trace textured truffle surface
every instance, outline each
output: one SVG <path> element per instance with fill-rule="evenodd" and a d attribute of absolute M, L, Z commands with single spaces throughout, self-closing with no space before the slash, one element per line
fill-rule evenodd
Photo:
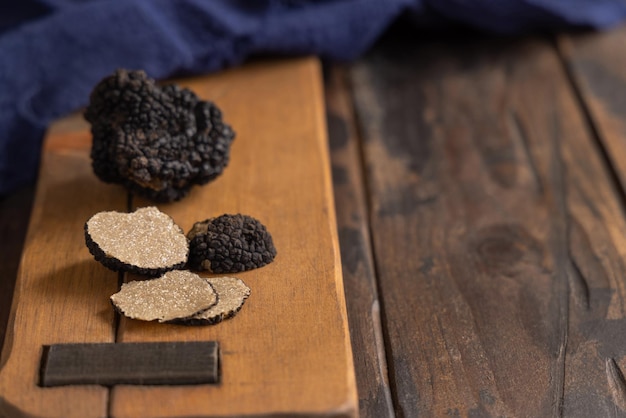
<path fill-rule="evenodd" d="M 130 71 L 121 69 L 101 81 L 93 90 L 84 118 L 90 122 L 93 139 L 91 154 L 93 170 L 98 177 L 105 182 L 122 184 L 134 193 L 161 202 L 177 200 L 185 196 L 194 185 L 205 184 L 221 174 L 228 163 L 230 146 L 234 138 L 234 133 L 230 126 L 223 122 L 220 110 L 211 102 L 199 100 L 192 91 L 173 85 L 159 86 L 142 71 Z"/>
<path fill-rule="evenodd" d="M 218 323 L 235 316 L 251 293 L 250 288 L 241 280 L 237 278 L 223 276 L 225 277 L 217 277 L 205 278 L 212 286 L 218 296 L 218 303 L 205 311 L 183 320 L 177 320 L 174 322 L 181 322 L 190 325 L 210 325 Z"/>
<path fill-rule="evenodd" d="M 91 217 L 85 224 L 85 237 L 87 246 L 95 259 L 114 271 L 125 271 L 140 274 L 156 276 L 166 271 L 184 267 L 188 256 L 188 243 L 183 231 L 167 214 L 161 212 L 155 207 L 146 207 L 139 209 L 132 213 L 111 212 L 100 212 Z"/>
<path fill-rule="evenodd" d="M 272 262 L 276 254 L 276 250 L 271 235 L 260 221 L 250 216 L 238 214 L 234 215 L 227 214 L 195 223 L 187 235 L 190 243 L 190 250 L 188 264 L 189 268 L 196 270 L 207 270 L 214 273 L 231 273 L 254 269 Z"/>
<path fill-rule="evenodd" d="M 217 294 L 208 281 L 189 271 L 171 271 L 156 279 L 145 281 L 134 281 L 123 284 L 119 292 L 111 296 L 111 301 L 117 310 L 129 318 L 147 321 L 157 320 L 163 322 L 188 318 L 208 309 L 217 303 Z"/>

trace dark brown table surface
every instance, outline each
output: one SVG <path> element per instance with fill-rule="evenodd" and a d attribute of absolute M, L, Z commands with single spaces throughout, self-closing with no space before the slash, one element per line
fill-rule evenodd
<path fill-rule="evenodd" d="M 398 32 L 383 39 L 370 53 L 351 65 L 330 67 L 326 73 L 328 121 L 338 225 L 361 412 L 362 417 L 466 416 L 471 417 L 528 416 L 602 417 L 626 415 L 626 165 L 626 28 L 608 32 L 512 39 L 498 39 L 469 35 L 446 37 Z M 0 342 L 4 333 L 34 187 L 28 187 L 0 200 Z"/>

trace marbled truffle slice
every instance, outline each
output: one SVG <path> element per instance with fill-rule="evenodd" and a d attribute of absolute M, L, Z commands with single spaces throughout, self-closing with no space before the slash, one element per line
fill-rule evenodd
<path fill-rule="evenodd" d="M 147 321 L 157 320 L 163 322 L 188 318 L 205 311 L 217 303 L 217 294 L 208 281 L 189 271 L 169 271 L 159 278 L 145 281 L 134 281 L 123 284 L 119 292 L 111 296 L 111 301 L 118 311 L 129 318 Z"/>
<path fill-rule="evenodd" d="M 87 246 L 94 257 L 105 266 L 115 271 L 122 271 L 145 275 L 156 276 L 170 270 L 181 268 L 186 264 L 189 249 L 187 240 L 183 232 L 168 215 L 159 211 L 156 207 L 145 207 L 130 213 L 112 212 L 101 212 L 94 215 L 85 223 L 85 237 Z"/>
<path fill-rule="evenodd" d="M 216 324 L 226 319 L 233 318 L 242 307 L 245 301 L 250 295 L 250 289 L 242 280 L 232 277 L 213 277 L 209 278 L 205 278 L 212 286 L 218 296 L 218 303 L 207 310 L 182 321 L 175 321 L 185 323 L 191 325 L 207 325 Z"/>

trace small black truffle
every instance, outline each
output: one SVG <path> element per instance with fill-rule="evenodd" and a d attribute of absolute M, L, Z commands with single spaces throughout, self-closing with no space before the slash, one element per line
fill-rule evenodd
<path fill-rule="evenodd" d="M 260 221 L 249 216 L 240 214 L 232 215 L 227 214 L 196 223 L 187 235 L 190 245 L 188 264 L 189 268 L 197 270 L 207 270 L 213 273 L 231 273 L 249 270 L 261 267 L 273 261 L 276 255 L 276 250 L 271 235 Z"/>
<path fill-rule="evenodd" d="M 91 125 L 93 140 L 91 154 L 93 170 L 98 177 L 105 182 L 122 184 L 134 193 L 161 202 L 178 200 L 185 196 L 193 186 L 205 184 L 220 175 L 228 163 L 230 147 L 235 135 L 231 127 L 223 122 L 221 111 L 211 102 L 199 100 L 192 91 L 173 85 L 159 86 L 142 71 L 132 71 L 121 69 L 103 79 L 94 89 L 84 116 Z"/>

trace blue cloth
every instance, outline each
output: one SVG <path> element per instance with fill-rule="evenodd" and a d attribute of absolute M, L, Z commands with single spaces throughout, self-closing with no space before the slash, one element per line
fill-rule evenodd
<path fill-rule="evenodd" d="M 101 78 L 118 68 L 143 69 L 153 78 L 209 72 L 239 64 L 252 55 L 266 54 L 281 55 L 317 54 L 329 60 L 350 60 L 364 52 L 399 15 L 409 12 L 417 23 L 449 24 L 460 23 L 495 33 L 521 33 L 532 30 L 577 27 L 607 28 L 626 18 L 626 3 L 622 0 L 284 0 L 177 0 L 23 0 L 19 2 L 3 1 L 0 5 L 0 195 L 34 179 L 39 159 L 41 141 L 45 128 L 52 120 L 86 104 L 91 89 Z"/>

